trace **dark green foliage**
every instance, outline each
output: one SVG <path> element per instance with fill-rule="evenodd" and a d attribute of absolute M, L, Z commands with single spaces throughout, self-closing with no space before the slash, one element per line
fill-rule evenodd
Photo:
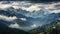
<path fill-rule="evenodd" d="M 34 29 L 29 31 L 30 33 L 37 34 L 43 32 L 45 34 L 49 33 L 50 34 L 60 34 L 60 20 L 57 20 L 49 24 L 44 25 L 40 27 L 38 27 Z"/>
<path fill-rule="evenodd" d="M 11 28 L 10 28 L 5 25 L 1 23 L 0 24 L 0 34 L 29 34 L 29 33 L 22 30 Z"/>
<path fill-rule="evenodd" d="M 49 24 L 44 25 L 40 27 L 40 26 L 34 29 L 27 32 L 25 31 L 13 28 L 10 28 L 5 25 L 1 23 L 0 24 L 0 34 L 39 34 L 40 33 L 45 34 L 49 33 L 50 34 L 60 34 L 60 20 L 57 20 Z"/>

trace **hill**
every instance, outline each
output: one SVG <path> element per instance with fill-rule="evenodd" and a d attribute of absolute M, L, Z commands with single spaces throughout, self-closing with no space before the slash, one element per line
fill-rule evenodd
<path fill-rule="evenodd" d="M 52 23 L 44 25 L 40 27 L 40 26 L 34 29 L 29 31 L 29 33 L 36 34 L 60 34 L 60 20 L 55 20 L 57 21 L 53 21 Z"/>
<path fill-rule="evenodd" d="M 13 28 L 10 28 L 5 25 L 5 24 L 0 23 L 0 34 L 29 34 L 29 33 L 22 30 L 17 29 Z"/>

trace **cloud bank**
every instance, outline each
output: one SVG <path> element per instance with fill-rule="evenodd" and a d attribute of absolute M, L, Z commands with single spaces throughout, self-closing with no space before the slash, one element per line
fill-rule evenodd
<path fill-rule="evenodd" d="M 19 18 L 23 21 L 26 21 L 26 18 Z"/>
<path fill-rule="evenodd" d="M 17 17 L 15 16 L 11 17 L 3 16 L 5 15 L 0 15 L 0 19 L 7 21 L 12 21 L 17 19 Z"/>
<path fill-rule="evenodd" d="M 12 28 L 19 28 L 20 27 L 19 24 L 15 23 L 16 24 L 10 24 L 9 27 Z"/>
<path fill-rule="evenodd" d="M 54 13 L 52 12 L 56 13 L 60 13 L 60 2 L 56 2 L 56 3 L 53 2 L 50 4 L 38 3 L 34 3 L 23 1 L 17 1 L 13 2 L 15 1 L 9 1 L 11 2 L 6 4 L 2 3 L 5 1 L 1 1 L 0 4 L 0 9 L 7 9 L 11 7 L 13 7 L 15 9 L 19 9 L 19 8 L 23 10 L 30 11 L 30 12 L 37 11 L 39 10 L 43 7 L 48 10 L 50 10 L 50 12 L 51 12 Z M 8 2 L 8 1 L 7 0 L 7 2 Z"/>

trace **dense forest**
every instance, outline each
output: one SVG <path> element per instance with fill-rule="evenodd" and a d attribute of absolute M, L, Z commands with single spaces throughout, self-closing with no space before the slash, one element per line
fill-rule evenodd
<path fill-rule="evenodd" d="M 49 24 L 44 25 L 40 27 L 40 26 L 27 32 L 22 30 L 11 28 L 10 28 L 5 25 L 1 23 L 0 24 L 0 28 L 1 26 L 0 30 L 0 34 L 60 34 L 60 20 L 57 20 Z"/>
<path fill-rule="evenodd" d="M 34 34 L 60 34 L 60 20 L 57 20 L 49 24 L 47 24 L 42 26 L 29 31 L 29 33 Z"/>

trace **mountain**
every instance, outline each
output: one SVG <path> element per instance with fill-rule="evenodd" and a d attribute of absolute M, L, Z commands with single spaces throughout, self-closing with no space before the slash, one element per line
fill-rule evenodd
<path fill-rule="evenodd" d="M 15 24 L 15 23 L 19 24 L 20 27 L 25 27 L 25 29 L 27 27 L 31 27 L 29 26 L 33 25 L 33 23 L 28 21 L 27 22 L 27 17 L 21 14 L 15 13 L 17 12 L 12 11 L 8 10 L 10 11 L 6 10 L 7 11 L 3 10 L 0 10 L 0 15 L 7 16 L 5 17 L 11 17 L 16 16 L 17 19 L 16 19 L 12 21 L 4 20 L 5 19 L 0 19 L 0 22 L 8 26 L 11 24 Z M 25 21 L 21 19 L 21 18 L 25 19 Z M 23 29 L 24 29 L 24 28 L 20 28 Z M 3 18 L 3 17 L 2 16 L 2 18 Z M 7 18 L 7 19 L 8 19 L 9 18 Z M 27 28 L 28 29 L 30 28 Z"/>
<path fill-rule="evenodd" d="M 2 23 L 0 23 L 0 34 L 29 34 L 29 33 L 22 30 L 17 29 L 13 28 L 9 28 L 9 27 Z"/>
<path fill-rule="evenodd" d="M 56 13 L 55 15 L 55 13 L 51 13 L 51 14 L 46 15 L 42 17 L 36 18 L 34 19 L 33 17 L 32 20 L 30 18 L 30 22 L 32 22 L 36 24 L 42 26 L 40 25 L 48 24 L 58 19 L 60 19 L 59 15 L 60 17 L 60 13 Z"/>
<path fill-rule="evenodd" d="M 14 21 L 16 22 L 22 27 L 29 27 L 34 24 L 32 23 L 27 21 L 23 21 L 23 20 L 18 19 Z"/>
<path fill-rule="evenodd" d="M 49 10 L 48 10 L 44 8 L 39 9 L 41 10 L 35 11 L 30 12 L 25 10 L 19 9 L 17 10 L 19 10 L 18 13 L 22 13 L 20 14 L 27 16 L 27 17 L 38 18 L 43 16 L 49 14 Z M 23 14 L 23 13 L 24 13 L 25 14 Z"/>
<path fill-rule="evenodd" d="M 32 12 L 24 10 L 23 11 L 20 7 L 19 9 L 14 9 L 13 7 L 9 7 L 11 8 L 5 9 L 3 10 L 8 11 L 12 13 L 25 15 L 27 17 L 38 18 L 43 16 L 49 14 L 49 10 L 45 9 L 46 8 L 41 8 L 41 9 L 37 11 L 32 11 Z"/>
<path fill-rule="evenodd" d="M 20 9 L 15 9 L 12 7 L 10 7 L 10 8 L 2 10 L 0 10 L 0 15 L 5 15 L 3 16 L 11 17 L 16 16 L 18 18 L 12 22 L 11 23 L 17 22 L 15 23 L 17 23 L 22 27 L 27 27 L 27 25 L 30 29 L 30 26 L 34 24 L 38 26 L 36 27 L 40 26 L 51 23 L 52 22 L 58 19 L 60 19 L 60 13 L 49 13 L 49 10 L 48 10 L 44 8 L 42 8 L 38 11 L 28 12 L 30 11 L 23 10 L 19 8 Z M 25 21 L 21 20 L 20 18 L 25 18 L 27 20 Z M 7 23 L 6 22 L 6 24 L 7 24 Z"/>
<path fill-rule="evenodd" d="M 48 34 L 46 33 L 53 34 L 60 34 L 59 32 L 60 30 L 60 20 L 55 20 L 57 21 L 53 21 L 52 23 L 44 25 L 40 27 L 40 26 L 34 29 L 29 31 L 31 33 L 36 34 L 40 34 L 38 33 L 42 34 L 43 33 Z"/>
<path fill-rule="evenodd" d="M 22 24 L 23 21 L 19 18 L 27 18 L 27 17 L 21 14 L 19 14 L 14 11 L 9 11 L 11 10 L 7 11 L 9 10 L 5 11 L 6 10 L 0 10 L 0 15 L 5 15 L 3 16 L 11 17 L 15 16 L 19 19 L 14 20 L 17 22 L 21 21 Z M 23 22 L 27 22 L 29 21 L 25 21 Z M 31 24 L 32 24 L 32 23 L 31 22 Z"/>

